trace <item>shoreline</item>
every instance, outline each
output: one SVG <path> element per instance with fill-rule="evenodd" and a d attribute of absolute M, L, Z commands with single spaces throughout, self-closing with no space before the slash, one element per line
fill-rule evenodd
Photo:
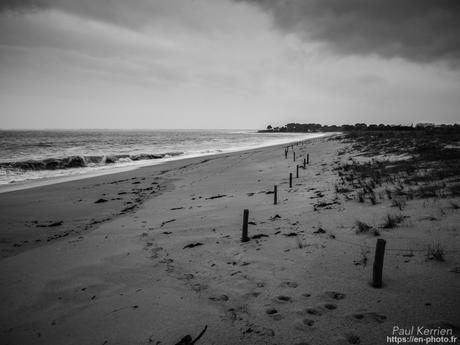
<path fill-rule="evenodd" d="M 146 201 L 159 195 L 165 190 L 173 188 L 171 183 L 165 174 L 210 161 L 241 155 L 251 154 L 258 151 L 272 151 L 294 143 L 290 142 L 239 151 L 178 159 L 172 159 L 164 163 L 143 166 L 128 170 L 73 179 L 34 186 L 27 188 L 0 191 L 0 208 L 4 211 L 0 217 L 0 223 L 5 224 L 5 229 L 1 232 L 0 251 L 2 258 L 17 254 L 65 238 L 80 235 L 92 230 L 98 226 L 115 218 L 135 211 Z M 305 142 L 331 137 L 331 134 L 318 137 L 305 139 Z M 31 229 L 35 229 L 33 238 L 29 233 Z M 89 191 L 82 194 L 81 189 Z M 50 214 L 49 209 L 55 210 Z"/>
<path fill-rule="evenodd" d="M 395 325 L 450 328 L 458 335 L 460 313 L 458 306 L 460 254 L 456 228 L 460 215 L 449 203 L 460 204 L 458 197 L 448 198 L 408 199 L 402 211 L 383 195 L 374 206 L 366 194 L 364 203 L 355 198 L 360 189 L 341 184 L 341 175 L 346 183 L 343 166 L 364 158 L 348 141 L 330 138 L 311 139 L 294 147 L 298 161 L 294 162 L 291 148 L 286 159 L 282 146 L 173 162 L 165 166 L 152 166 L 120 174 L 103 176 L 0 195 L 1 221 L 17 230 L 24 226 L 25 235 L 75 225 L 83 213 L 91 221 L 91 214 L 134 206 L 131 210 L 94 225 L 92 230 L 50 241 L 0 260 L 0 292 L 6 301 L 0 311 L 0 341 L 10 344 L 176 344 L 188 333 L 194 338 L 207 326 L 199 343 L 228 345 L 237 344 L 383 344 Z M 387 240 L 382 289 L 376 289 L 371 286 L 373 251 L 377 237 Z M 444 262 L 426 259 L 426 247 L 436 243 L 446 249 Z M 249 242 L 240 242 L 243 209 L 249 209 Z M 289 189 L 289 173 L 296 174 L 296 167 L 308 153 L 310 160 Z M 388 229 L 383 224 L 388 214 L 404 215 L 400 224 Z M 65 223 L 56 227 L 37 227 L 29 221 L 38 217 L 40 226 L 61 219 Z M 367 232 L 359 232 L 357 220 L 373 227 Z M 278 204 L 273 205 L 273 185 L 278 186 Z M 378 237 L 370 230 L 379 230 Z M 104 197 L 106 202 L 94 203 Z"/>
<path fill-rule="evenodd" d="M 263 148 L 274 147 L 281 145 L 287 145 L 301 141 L 324 137 L 336 135 L 340 133 L 309 133 L 316 136 L 299 140 L 295 140 L 278 143 L 259 146 L 248 148 L 227 149 L 229 150 L 216 153 L 207 153 L 172 157 L 164 159 L 139 161 L 139 163 L 137 164 L 122 166 L 113 166 L 107 165 L 93 171 L 72 174 L 64 176 L 60 176 L 48 177 L 26 180 L 15 183 L 4 184 L 0 185 L 0 194 L 10 192 L 55 184 L 102 176 L 106 175 L 122 173 L 146 167 L 167 164 L 174 161 L 184 160 L 217 155 L 241 152 Z"/>

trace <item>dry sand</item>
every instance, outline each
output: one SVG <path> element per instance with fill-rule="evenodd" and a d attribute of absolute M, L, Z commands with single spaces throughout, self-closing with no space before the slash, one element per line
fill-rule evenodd
<path fill-rule="evenodd" d="M 448 207 L 449 200 L 416 200 L 407 202 L 404 222 L 394 229 L 378 229 L 387 241 L 382 289 L 371 288 L 372 264 L 376 237 L 370 234 L 356 234 L 356 221 L 361 220 L 378 228 L 391 208 L 389 203 L 363 204 L 335 192 L 336 164 L 347 159 L 352 153 L 337 155 L 347 144 L 322 137 L 295 147 L 298 159 L 293 163 L 291 150 L 286 160 L 281 146 L 186 160 L 120 173 L 26 190 L 0 194 L 1 249 L 0 272 L 1 305 L 0 314 L 0 344 L 176 344 L 188 333 L 194 338 L 208 325 L 198 344 L 385 344 L 393 326 L 454 325 L 460 320 L 460 244 L 457 230 L 460 212 Z M 426 246 L 439 243 L 446 249 L 445 262 L 426 261 Z M 307 152 L 311 162 L 289 189 L 288 177 Z M 242 212 L 244 208 L 250 209 L 249 242 L 241 243 Z M 273 194 L 266 194 L 278 184 L 279 204 L 273 206 Z"/>

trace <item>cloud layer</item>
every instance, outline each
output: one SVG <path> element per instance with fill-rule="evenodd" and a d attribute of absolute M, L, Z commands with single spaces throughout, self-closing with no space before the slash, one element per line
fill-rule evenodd
<path fill-rule="evenodd" d="M 455 0 L 299 0 L 241 0 L 259 5 L 274 16 L 277 25 L 283 30 L 297 33 L 307 39 L 326 43 L 335 52 L 346 54 L 377 54 L 386 58 L 400 57 L 419 62 L 428 62 L 440 60 L 447 60 L 453 62 L 458 62 L 460 58 L 460 1 Z"/>
<path fill-rule="evenodd" d="M 326 47 L 339 54 L 376 54 L 385 58 L 399 57 L 418 62 L 430 62 L 444 60 L 456 65 L 460 60 L 460 1 L 456 0 L 276 0 L 233 0 L 236 2 L 257 5 L 273 16 L 276 26 L 283 31 L 297 34 L 306 40 L 324 43 Z M 217 1 L 221 7 L 222 13 L 214 13 L 212 1 L 174 0 L 163 1 L 153 0 L 137 0 L 133 1 L 113 0 L 102 1 L 86 0 L 3 0 L 0 4 L 0 11 L 34 11 L 54 9 L 75 15 L 137 30 L 141 30 L 147 26 L 161 25 L 168 21 L 176 21 L 195 30 L 204 30 L 208 28 L 205 24 L 213 20 L 216 27 L 232 20 L 224 11 L 231 6 L 223 1 Z"/>
<path fill-rule="evenodd" d="M 458 54 L 457 36 L 440 39 L 426 27 L 433 28 L 435 13 L 443 20 L 439 33 L 451 24 L 454 33 L 457 24 L 452 22 L 451 13 L 429 7 L 409 11 L 403 0 L 399 9 L 390 10 L 376 5 L 374 1 L 308 1 L 162 0 L 3 0 L 0 6 L 0 128 L 74 127 L 147 128 L 258 128 L 290 122 L 352 123 L 359 122 L 377 123 L 446 122 L 456 121 L 460 107 L 460 70 L 457 66 Z M 411 32 L 403 19 L 432 18 L 414 26 Z M 425 36 L 426 47 L 415 38 Z"/>

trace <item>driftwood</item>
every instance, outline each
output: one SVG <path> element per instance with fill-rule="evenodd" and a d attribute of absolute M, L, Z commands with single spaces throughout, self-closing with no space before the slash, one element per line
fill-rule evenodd
<path fill-rule="evenodd" d="M 196 343 L 203 335 L 207 329 L 207 325 L 206 325 L 199 335 L 193 340 L 191 336 L 189 335 L 187 335 L 180 340 L 181 341 L 175 344 L 176 345 L 192 345 Z"/>
<path fill-rule="evenodd" d="M 226 197 L 227 195 L 226 195 L 221 194 L 217 195 L 206 198 L 206 200 L 211 200 L 219 198 Z"/>
<path fill-rule="evenodd" d="M 322 234 L 327 232 L 322 228 L 320 226 L 320 228 L 312 233 L 317 234 Z"/>
<path fill-rule="evenodd" d="M 52 222 L 48 224 L 37 224 L 36 227 L 55 227 L 60 226 L 64 223 L 63 222 L 62 220 L 58 221 Z"/>
<path fill-rule="evenodd" d="M 278 215 L 280 214 L 277 214 L 269 219 L 272 221 L 273 221 L 277 219 L 280 219 L 282 217 Z"/>
<path fill-rule="evenodd" d="M 170 220 L 164 221 L 162 222 L 160 227 L 162 227 L 167 224 L 172 222 L 176 221 L 176 219 L 172 219 Z"/>
<path fill-rule="evenodd" d="M 192 243 L 185 246 L 184 245 L 183 249 L 189 248 L 192 248 L 203 245 L 203 243 L 199 242 L 195 242 L 197 243 Z"/>
<path fill-rule="evenodd" d="M 264 234 L 257 234 L 255 235 L 254 235 L 250 238 L 255 239 L 259 239 L 263 237 L 269 237 L 268 235 Z"/>

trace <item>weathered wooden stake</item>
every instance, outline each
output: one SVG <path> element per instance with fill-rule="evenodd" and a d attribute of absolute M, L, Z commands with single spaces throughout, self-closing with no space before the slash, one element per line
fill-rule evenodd
<path fill-rule="evenodd" d="M 286 147 L 285 152 L 285 157 L 287 160 L 288 156 L 288 150 Z"/>
<path fill-rule="evenodd" d="M 242 242 L 246 242 L 249 241 L 248 232 L 248 221 L 249 211 L 248 209 L 244 209 L 243 218 L 242 236 L 241 240 Z"/>
<path fill-rule="evenodd" d="M 277 187 L 275 184 L 274 189 L 274 205 L 277 205 Z"/>
<path fill-rule="evenodd" d="M 299 178 L 299 165 L 297 165 L 296 168 L 296 178 Z"/>
<path fill-rule="evenodd" d="M 290 173 L 289 176 L 289 188 L 292 188 L 292 173 Z"/>
<path fill-rule="evenodd" d="M 383 266 L 384 256 L 386 241 L 383 239 L 378 239 L 377 241 L 374 261 L 373 268 L 373 287 L 377 288 L 381 288 L 382 286 L 382 278 Z"/>
<path fill-rule="evenodd" d="M 303 169 L 306 169 L 306 160 L 304 157 L 303 164 Z"/>
<path fill-rule="evenodd" d="M 307 162 L 305 163 L 309 164 L 309 155 L 307 152 Z"/>
<path fill-rule="evenodd" d="M 296 155 L 295 156 L 295 151 L 293 151 L 293 159 L 294 163 L 296 159 L 295 157 Z"/>

